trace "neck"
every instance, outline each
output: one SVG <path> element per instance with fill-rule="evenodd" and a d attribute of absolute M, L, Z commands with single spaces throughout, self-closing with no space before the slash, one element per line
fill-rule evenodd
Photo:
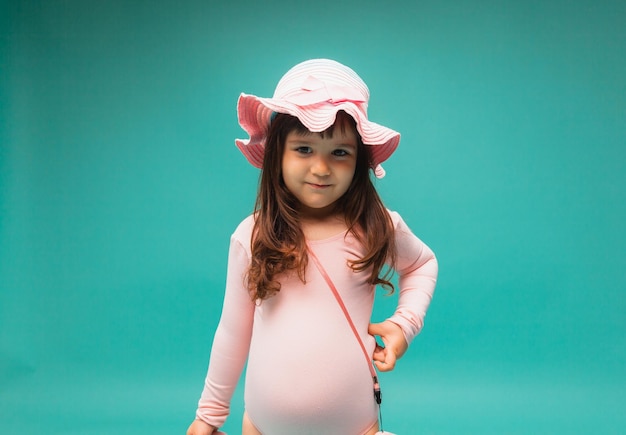
<path fill-rule="evenodd" d="M 347 227 L 343 213 L 334 210 L 327 212 L 322 212 L 316 209 L 314 213 L 301 213 L 299 216 L 299 222 L 306 239 L 311 240 L 319 240 L 334 236 L 343 232 L 347 229 Z"/>

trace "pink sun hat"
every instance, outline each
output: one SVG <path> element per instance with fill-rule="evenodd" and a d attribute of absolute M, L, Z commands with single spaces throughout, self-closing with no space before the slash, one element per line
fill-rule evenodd
<path fill-rule="evenodd" d="M 370 94 L 367 86 L 359 76 L 350 68 L 333 60 L 323 59 L 313 59 L 295 65 L 279 81 L 272 98 L 263 98 L 242 93 L 239 98 L 237 107 L 239 124 L 250 136 L 248 140 L 236 139 L 236 145 L 252 165 L 258 168 L 262 168 L 265 143 L 273 112 L 288 114 L 297 117 L 304 126 L 312 132 L 322 132 L 334 124 L 337 112 L 343 110 L 355 120 L 357 130 L 370 153 L 371 165 L 377 178 L 381 178 L 386 174 L 380 164 L 389 158 L 399 144 L 400 133 L 368 120 L 367 109 Z"/>

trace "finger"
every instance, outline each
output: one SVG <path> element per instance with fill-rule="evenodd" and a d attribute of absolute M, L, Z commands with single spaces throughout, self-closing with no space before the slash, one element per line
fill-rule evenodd
<path fill-rule="evenodd" d="M 390 370 L 394 368 L 397 360 L 396 352 L 389 348 L 387 353 L 386 351 L 386 358 L 385 362 L 390 368 Z"/>
<path fill-rule="evenodd" d="M 394 369 L 397 361 L 397 357 L 394 351 L 389 348 L 385 348 L 384 353 L 384 358 L 382 361 L 379 359 L 375 359 L 374 363 L 375 363 L 378 369 L 382 372 L 390 371 Z"/>
<path fill-rule="evenodd" d="M 368 333 L 373 336 L 376 342 L 376 346 L 381 348 L 385 348 L 389 344 L 387 335 L 388 331 L 384 324 L 379 323 L 377 324 L 370 324 L 368 329 Z M 380 336 L 380 340 L 376 339 Z"/>
<path fill-rule="evenodd" d="M 374 365 L 375 364 L 378 371 L 383 372 L 387 372 L 393 370 L 394 366 L 392 366 L 388 364 L 385 362 L 378 361 L 374 361 Z"/>
<path fill-rule="evenodd" d="M 385 360 L 385 348 L 377 345 L 373 353 L 373 360 L 378 361 L 384 362 Z"/>
<path fill-rule="evenodd" d="M 374 363 L 379 371 L 382 372 L 387 372 L 393 370 L 395 367 L 395 362 L 393 363 L 384 362 L 378 361 L 374 361 Z"/>
<path fill-rule="evenodd" d="M 383 329 L 381 323 L 370 323 L 368 327 L 368 333 L 375 336 L 376 335 L 380 336 L 383 331 Z"/>

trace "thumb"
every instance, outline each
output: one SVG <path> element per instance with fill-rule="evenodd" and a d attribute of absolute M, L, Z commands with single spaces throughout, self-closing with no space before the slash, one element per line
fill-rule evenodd
<path fill-rule="evenodd" d="M 376 335 L 380 336 L 384 332 L 384 328 L 382 324 L 383 323 L 370 323 L 368 329 L 368 333 L 371 335 Z"/>

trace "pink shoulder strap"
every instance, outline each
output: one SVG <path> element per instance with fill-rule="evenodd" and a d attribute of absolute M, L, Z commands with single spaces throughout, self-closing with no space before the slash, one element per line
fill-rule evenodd
<path fill-rule="evenodd" d="M 323 277 L 329 287 L 342 310 L 349 325 L 362 350 L 364 356 L 368 367 L 372 376 L 374 385 L 374 393 L 376 401 L 379 405 L 382 401 L 382 397 L 376 372 L 370 357 L 368 354 L 364 344 L 360 337 L 345 305 L 340 295 L 333 282 L 322 265 L 319 259 L 310 248 L 308 250 L 309 256 Z"/>

